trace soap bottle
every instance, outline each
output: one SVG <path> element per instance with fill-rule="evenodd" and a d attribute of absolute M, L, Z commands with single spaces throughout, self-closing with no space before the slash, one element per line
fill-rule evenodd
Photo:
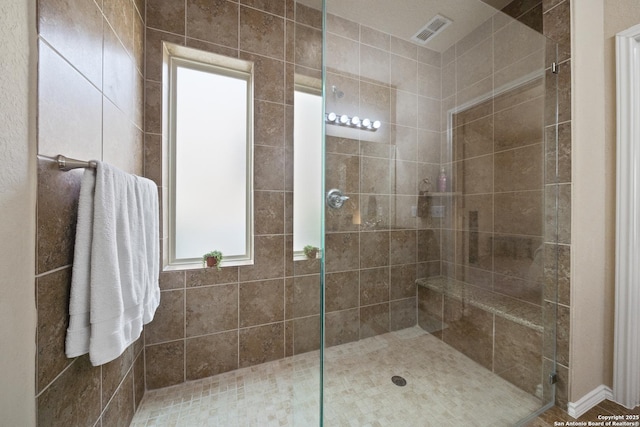
<path fill-rule="evenodd" d="M 447 186 L 447 178 L 444 167 L 442 168 L 441 169 L 440 174 L 438 178 L 438 191 L 442 193 L 446 192 Z"/>

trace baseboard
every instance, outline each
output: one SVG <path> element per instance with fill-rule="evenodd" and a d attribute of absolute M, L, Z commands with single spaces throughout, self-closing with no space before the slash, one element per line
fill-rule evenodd
<path fill-rule="evenodd" d="M 574 418 L 578 418 L 592 408 L 601 402 L 606 399 L 612 399 L 613 397 L 612 389 L 604 385 L 600 385 L 577 401 L 577 402 L 568 402 L 568 414 Z"/>

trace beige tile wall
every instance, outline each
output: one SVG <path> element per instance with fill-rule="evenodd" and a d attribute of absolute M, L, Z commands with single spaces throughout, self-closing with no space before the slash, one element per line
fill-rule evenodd
<path fill-rule="evenodd" d="M 163 303 L 147 334 L 147 387 L 156 388 L 319 348 L 319 280 L 317 262 L 290 262 L 292 222 L 291 141 L 293 78 L 295 72 L 319 77 L 321 47 L 320 16 L 316 11 L 289 3 L 264 5 L 218 1 L 215 20 L 231 29 L 224 37 L 207 35 L 208 44 L 193 38 L 200 18 L 196 2 L 188 4 L 185 12 L 177 1 L 176 14 L 186 13 L 186 30 L 168 19 L 167 2 L 149 3 L 147 37 L 147 100 L 145 173 L 162 185 L 161 156 L 160 71 L 160 39 L 193 46 L 255 61 L 258 67 L 256 75 L 256 109 L 255 184 L 256 214 L 256 266 L 168 273 L 162 273 Z M 343 29 L 327 37 L 341 37 L 364 52 L 362 63 L 349 64 L 361 56 L 335 50 L 352 69 L 380 69 L 366 66 L 366 61 L 387 61 L 390 65 L 385 75 L 357 78 L 337 71 L 328 75 L 345 92 L 344 105 L 356 107 L 345 113 L 367 115 L 384 120 L 383 128 L 375 134 L 355 138 L 329 138 L 327 187 L 342 187 L 352 198 L 343 211 L 328 213 L 327 258 L 327 343 L 334 345 L 416 324 L 416 292 L 413 284 L 418 270 L 438 274 L 440 265 L 431 220 L 411 217 L 411 207 L 416 205 L 418 175 L 436 179 L 440 153 L 439 129 L 440 55 L 346 21 L 331 17 Z M 352 210 L 361 203 L 365 210 L 375 203 L 369 224 L 354 224 Z M 199 344 L 223 338 L 229 351 L 204 352 Z M 418 120 L 418 111 L 426 113 L 430 120 Z"/>
<path fill-rule="evenodd" d="M 505 12 L 544 34 L 548 38 L 557 44 L 557 61 L 559 65 L 557 80 L 547 78 L 545 120 L 546 161 L 545 194 L 546 211 L 551 212 L 548 207 L 555 204 L 557 194 L 558 208 L 557 218 L 547 215 L 544 220 L 545 230 L 545 268 L 544 313 L 552 315 L 545 319 L 546 324 L 545 329 L 551 331 L 556 330 L 556 340 L 545 339 L 545 364 L 550 364 L 554 343 L 556 348 L 556 371 L 558 375 L 558 382 L 556 388 L 556 403 L 562 410 L 567 410 L 569 383 L 570 291 L 571 215 L 571 191 L 572 187 L 571 174 L 572 139 L 571 132 L 571 4 L 570 0 L 516 0 L 510 4 L 516 7 Z M 547 66 L 553 59 L 554 49 L 547 49 Z M 558 175 L 554 176 L 553 164 L 557 156 Z M 548 108 L 554 106 L 557 98 L 557 119 L 553 114 L 556 108 Z M 556 153 L 555 143 L 556 133 L 558 142 Z M 557 322 L 553 318 L 553 313 L 557 313 Z"/>
<path fill-rule="evenodd" d="M 572 285 L 570 279 L 571 223 L 571 159 L 572 153 L 571 116 L 571 17 L 569 0 L 543 0 L 543 34 L 558 44 L 557 57 L 560 69 L 557 78 L 557 118 L 548 116 L 545 120 L 546 132 L 558 135 L 557 155 L 559 172 L 557 178 L 549 177 L 545 181 L 547 195 L 558 194 L 557 245 L 549 245 L 549 254 L 557 258 L 557 270 L 550 269 L 551 276 L 546 279 L 554 283 L 557 275 L 557 296 L 552 292 L 545 295 L 546 313 L 557 313 L 555 346 L 556 344 L 556 371 L 558 375 L 558 383 L 556 387 L 556 404 L 563 409 L 567 410 L 569 385 L 570 290 Z M 547 227 L 549 234 L 546 241 L 555 242 L 554 227 Z M 556 157 L 555 145 L 547 149 L 548 158 Z M 545 224 L 553 226 L 553 219 L 548 219 Z M 547 95 L 554 94 L 555 87 L 547 91 Z M 551 353 L 550 349 L 545 352 L 545 357 L 550 357 Z"/>
<path fill-rule="evenodd" d="M 100 367 L 92 367 L 87 356 L 67 360 L 64 353 L 77 207 L 81 171 L 63 172 L 57 170 L 51 158 L 59 154 L 84 160 L 100 159 L 132 173 L 142 174 L 143 146 L 142 117 L 144 2 L 136 0 L 116 0 L 108 2 L 69 0 L 40 0 L 38 5 L 39 60 L 38 79 L 38 156 L 36 301 L 38 314 L 36 371 L 37 375 L 36 396 L 38 425 L 128 425 L 144 393 L 143 345 L 141 339 L 128 348 L 119 358 Z"/>
<path fill-rule="evenodd" d="M 451 205 L 451 217 L 444 226 L 454 225 L 455 239 L 443 234 L 443 273 L 467 282 L 541 307 L 545 328 L 544 335 L 499 318 L 494 319 L 473 309 L 468 312 L 456 312 L 456 302 L 444 301 L 442 296 L 423 288 L 419 294 L 419 313 L 430 313 L 435 321 L 448 324 L 442 335 L 446 341 L 527 391 L 534 392 L 542 372 L 549 372 L 556 348 L 558 378 L 556 403 L 566 410 L 568 383 L 570 219 L 571 177 L 570 92 L 569 3 L 564 1 L 542 2 L 531 0 L 515 0 L 502 11 L 558 42 L 558 58 L 561 68 L 557 80 L 547 67 L 544 87 L 535 82 L 514 92 L 503 94 L 456 117 L 450 175 L 454 177 L 454 188 L 464 194 Z M 497 15 L 492 24 L 496 39 L 492 48 L 482 40 L 490 35 L 489 28 L 479 28 L 443 55 L 443 110 L 462 103 L 483 88 L 497 87 L 513 75 L 540 61 L 539 55 L 523 55 L 532 48 L 523 30 Z M 473 67 L 474 61 L 465 62 L 464 56 L 474 56 L 494 59 L 480 67 Z M 549 67 L 556 49 L 549 43 L 544 64 Z M 433 330 L 434 325 L 421 316 L 420 323 Z M 558 172 L 556 176 L 556 130 L 558 135 Z M 557 92 L 558 118 L 554 115 Z M 556 195 L 558 200 L 557 218 L 555 213 Z M 470 213 L 476 211 L 477 221 Z M 545 375 L 542 379 L 548 391 Z"/>
<path fill-rule="evenodd" d="M 163 189 L 163 154 L 161 104 L 161 42 L 166 41 L 252 61 L 255 65 L 255 160 L 254 194 L 255 210 L 255 265 L 249 266 L 165 272 L 161 274 L 162 302 L 154 320 L 148 327 L 146 339 L 146 384 L 149 389 L 163 387 L 273 360 L 319 348 L 319 260 L 293 261 L 292 189 L 293 84 L 296 73 L 320 78 L 322 37 L 320 12 L 287 0 L 269 1 L 183 1 L 149 0 L 147 4 L 146 57 L 145 174 Z"/>
<path fill-rule="evenodd" d="M 80 158 L 99 158 L 140 174 L 144 155 L 144 173 L 162 185 L 160 94 L 160 39 L 256 61 L 261 79 L 256 85 L 256 110 L 276 117 L 267 133 L 275 138 L 256 142 L 256 168 L 264 164 L 256 194 L 264 212 L 276 211 L 275 221 L 260 224 L 257 248 L 282 250 L 287 255 L 268 260 L 256 268 L 166 273 L 162 275 L 163 303 L 147 343 L 147 387 L 159 387 L 317 348 L 318 308 L 306 305 L 308 294 L 317 295 L 318 269 L 316 262 L 295 263 L 291 262 L 291 133 L 294 72 L 315 73 L 319 67 L 319 22 L 316 12 L 293 8 L 293 2 L 218 1 L 209 5 L 196 1 L 148 1 L 148 27 L 144 27 L 145 5 L 141 0 L 97 3 L 66 0 L 39 2 L 40 65 L 39 78 L 39 137 L 37 277 L 38 311 L 38 422 L 91 423 L 99 417 L 127 417 L 143 395 L 141 345 L 135 345 L 109 367 L 91 368 L 85 358 L 65 360 L 63 346 L 79 178 L 78 172 L 59 173 L 47 158 L 60 153 Z M 439 226 L 405 214 L 415 202 L 411 177 L 436 176 L 441 150 L 435 115 L 420 112 L 439 111 L 440 93 L 447 93 L 450 73 L 443 68 L 440 82 L 440 58 L 429 51 L 334 18 L 328 39 L 363 51 L 363 56 L 344 55 L 339 61 L 342 71 L 330 70 L 334 82 L 347 94 L 358 93 L 342 110 L 379 117 L 391 125 L 373 138 L 336 137 L 327 139 L 328 157 L 335 155 L 351 177 L 354 171 L 374 171 L 371 179 L 350 186 L 359 193 L 351 200 L 366 213 L 372 195 L 387 222 L 384 230 L 361 231 L 350 218 L 328 216 L 328 239 L 345 248 L 342 256 L 335 256 L 335 269 L 327 278 L 327 344 L 332 345 L 408 324 L 415 295 L 408 284 L 414 276 L 440 274 Z M 547 196 L 557 188 L 561 196 L 559 294 L 558 311 L 559 404 L 566 406 L 568 379 L 570 211 L 570 93 L 569 0 L 543 1 L 543 31 L 562 45 L 559 100 L 560 170 L 559 185 L 547 178 Z M 197 307 L 198 291 L 238 307 L 236 328 L 223 325 L 199 332 L 198 325 L 217 310 Z M 240 289 L 249 298 L 241 303 L 247 307 L 270 291 L 283 298 L 284 310 L 270 308 L 262 325 L 245 315 L 245 327 L 239 327 Z M 417 67 L 416 86 L 404 67 L 389 68 L 388 74 L 357 77 L 358 69 L 368 61 L 386 60 Z M 389 301 L 362 306 L 359 300 L 378 301 L 385 281 L 360 289 L 361 273 L 373 275 L 377 268 L 388 272 Z M 521 1 L 512 13 L 534 28 L 539 28 L 539 5 Z M 388 256 L 369 260 L 369 243 L 389 247 Z M 375 172 L 391 170 L 397 177 L 376 189 Z M 142 71 L 146 67 L 144 145 L 142 150 Z M 416 105 L 417 111 L 395 108 L 398 98 L 405 105 Z M 547 133 L 555 132 L 555 124 L 548 120 Z M 394 184 L 402 193 L 391 197 Z"/>
<path fill-rule="evenodd" d="M 475 111 L 469 119 L 467 112 L 458 113 L 455 119 L 454 141 L 462 140 L 455 146 L 454 161 L 456 171 L 454 188 L 463 195 L 454 199 L 455 218 L 453 229 L 442 231 L 456 234 L 452 256 L 444 260 L 445 272 L 459 280 L 535 306 L 542 324 L 542 307 L 544 282 L 543 205 L 543 171 L 544 153 L 542 129 L 544 102 L 544 81 L 538 78 L 532 82 L 486 101 L 491 107 L 476 106 L 488 113 L 478 119 Z M 481 310 L 456 308 L 461 304 L 444 297 L 442 321 L 447 325 L 440 335 L 444 341 L 459 349 L 488 368 L 530 393 L 535 394 L 537 385 L 542 383 L 542 361 L 543 339 L 542 333 Z M 464 146 L 470 136 L 476 147 L 468 153 Z M 485 152 L 479 152 L 477 145 L 489 147 Z M 517 123 L 517 132 L 509 127 Z M 544 59 L 540 53 L 540 66 Z"/>
<path fill-rule="evenodd" d="M 326 329 L 327 345 L 335 345 L 408 327 L 417 324 L 415 277 L 440 274 L 440 259 L 438 246 L 439 224 L 431 218 L 412 216 L 412 207 L 417 207 L 420 181 L 426 178 L 435 183 L 440 163 L 440 127 L 441 57 L 438 53 L 334 15 L 327 15 L 327 111 L 381 121 L 382 127 L 375 133 L 334 126 L 327 126 L 326 188 L 341 188 L 350 198 L 341 210 L 327 210 L 326 229 Z M 334 85 L 345 94 L 341 97 L 334 95 L 331 89 Z"/>

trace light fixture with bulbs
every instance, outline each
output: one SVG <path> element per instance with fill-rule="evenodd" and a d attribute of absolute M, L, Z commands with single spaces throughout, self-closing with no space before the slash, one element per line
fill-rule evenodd
<path fill-rule="evenodd" d="M 343 115 L 339 115 L 333 112 L 325 113 L 325 123 L 348 127 L 372 131 L 377 131 L 381 126 L 381 121 L 377 120 L 373 121 L 367 118 L 361 119 L 357 116 L 350 117 L 344 114 Z"/>

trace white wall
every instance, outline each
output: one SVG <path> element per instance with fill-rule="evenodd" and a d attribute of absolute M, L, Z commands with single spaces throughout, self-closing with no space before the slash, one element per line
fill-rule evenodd
<path fill-rule="evenodd" d="M 605 158 L 604 87 L 603 0 L 571 1 L 572 65 L 572 180 L 573 184 L 572 199 L 571 315 L 570 372 L 569 402 L 575 402 L 608 380 L 604 371 L 607 357 L 605 353 L 611 351 L 606 346 L 610 339 L 607 325 L 612 314 L 608 307 L 610 303 L 606 288 L 605 269 L 607 255 L 606 240 L 606 211 L 605 200 L 606 190 L 605 179 L 607 175 Z"/>
<path fill-rule="evenodd" d="M 615 241 L 616 113 L 615 50 L 615 34 L 640 22 L 640 9 L 636 0 L 583 0 L 572 2 L 572 14 L 573 146 L 573 151 L 572 260 L 571 376 L 570 402 L 576 402 L 600 385 L 612 387 L 613 359 Z"/>
<path fill-rule="evenodd" d="M 0 156 L 2 163 L 0 170 L 0 387 L 0 424 L 8 426 L 35 426 L 35 338 L 36 318 L 34 288 L 35 238 L 35 67 L 36 60 L 35 33 L 35 1 L 15 0 L 0 0 L 0 98 Z"/>

